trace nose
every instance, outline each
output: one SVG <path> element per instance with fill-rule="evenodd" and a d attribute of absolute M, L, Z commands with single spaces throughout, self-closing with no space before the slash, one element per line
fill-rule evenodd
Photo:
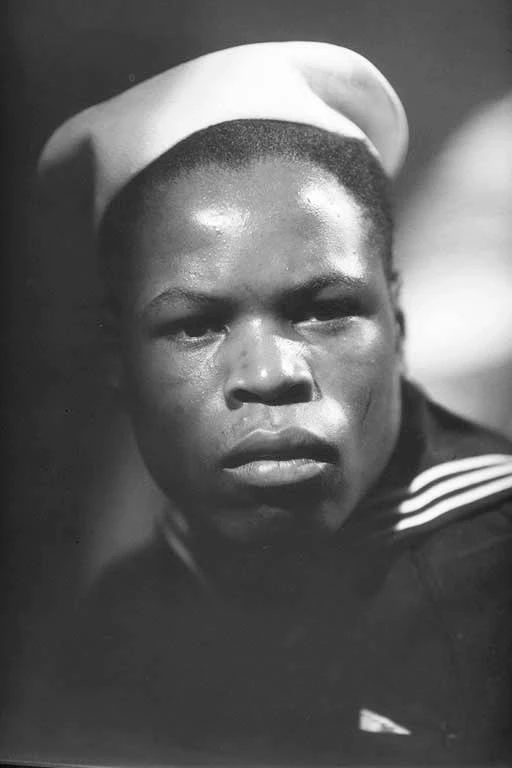
<path fill-rule="evenodd" d="M 287 338 L 261 322 L 253 321 L 248 327 L 239 331 L 231 341 L 228 357 L 228 369 L 225 385 L 225 397 L 229 407 L 235 408 L 245 403 L 258 402 L 270 405 L 283 405 L 310 401 L 314 397 L 315 387 L 313 374 L 300 343 Z"/>

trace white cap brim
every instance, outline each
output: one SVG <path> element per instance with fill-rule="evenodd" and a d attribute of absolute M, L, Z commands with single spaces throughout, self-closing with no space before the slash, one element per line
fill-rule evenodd
<path fill-rule="evenodd" d="M 86 184 L 92 196 L 91 213 L 96 227 L 111 200 L 130 180 L 159 156 L 195 132 L 223 122 L 240 119 L 271 119 L 312 125 L 343 136 L 354 137 L 364 141 L 390 178 L 396 176 L 405 157 L 408 140 L 407 120 L 399 97 L 380 71 L 362 56 L 346 48 L 320 42 L 272 42 L 240 46 L 212 53 L 173 68 L 77 115 L 57 130 L 44 148 L 39 165 L 40 175 L 51 176 L 72 195 L 77 185 Z"/>

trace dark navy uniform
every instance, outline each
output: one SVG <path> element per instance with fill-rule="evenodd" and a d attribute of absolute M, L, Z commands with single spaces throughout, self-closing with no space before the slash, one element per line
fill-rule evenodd
<path fill-rule="evenodd" d="M 404 388 L 405 424 L 393 458 L 381 482 L 335 537 L 305 555 L 261 553 L 257 568 L 248 556 L 210 573 L 201 566 L 201 556 L 183 549 L 167 535 L 159 535 L 148 547 L 111 567 L 78 610 L 73 639 L 63 639 L 59 655 L 63 661 L 55 688 L 61 701 L 62 752 L 72 758 L 163 763 L 187 760 L 200 763 L 455 765 L 508 763 L 511 759 L 510 678 L 512 531 L 512 447 L 506 440 L 451 415 L 407 384 Z"/>

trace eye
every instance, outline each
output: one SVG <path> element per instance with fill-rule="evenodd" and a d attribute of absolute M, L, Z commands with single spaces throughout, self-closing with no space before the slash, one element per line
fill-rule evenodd
<path fill-rule="evenodd" d="M 337 299 L 320 301 L 315 301 L 296 309 L 293 313 L 292 321 L 297 324 L 302 323 L 331 323 L 334 321 L 342 321 L 351 317 L 361 314 L 361 308 L 358 302 L 353 299 Z"/>
<path fill-rule="evenodd" d="M 198 339 L 223 333 L 226 329 L 224 323 L 218 319 L 198 318 L 193 318 L 183 321 L 176 329 L 176 334 L 192 339 Z"/>
<path fill-rule="evenodd" d="M 178 319 L 161 324 L 156 330 L 154 336 L 178 342 L 198 342 L 211 340 L 226 332 L 227 328 L 226 324 L 221 318 L 197 316 Z"/>

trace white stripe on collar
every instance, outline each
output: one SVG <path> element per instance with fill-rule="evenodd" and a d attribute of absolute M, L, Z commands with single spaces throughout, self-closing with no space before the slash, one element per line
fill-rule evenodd
<path fill-rule="evenodd" d="M 394 526 L 394 531 L 399 532 L 427 524 L 444 515 L 473 506 L 478 503 L 502 496 L 512 489 L 512 455 L 492 454 L 466 458 L 444 463 L 431 468 L 418 475 L 411 483 L 409 489 L 414 495 L 407 498 L 399 504 L 397 510 L 402 518 Z M 431 486 L 422 492 L 417 491 L 427 486 Z"/>
<path fill-rule="evenodd" d="M 512 472 L 512 460 L 482 469 L 476 469 L 465 473 L 452 476 L 449 479 L 436 482 L 423 492 L 407 499 L 401 503 L 398 510 L 400 514 L 404 515 L 416 512 L 427 507 L 432 502 L 452 492 L 457 491 L 491 480 L 508 475 Z"/>
<path fill-rule="evenodd" d="M 451 474 L 459 474 L 470 470 L 512 461 L 512 455 L 506 454 L 484 454 L 446 462 L 434 466 L 422 472 L 414 478 L 410 485 L 409 489 L 411 493 L 415 493 L 434 481 Z"/>

